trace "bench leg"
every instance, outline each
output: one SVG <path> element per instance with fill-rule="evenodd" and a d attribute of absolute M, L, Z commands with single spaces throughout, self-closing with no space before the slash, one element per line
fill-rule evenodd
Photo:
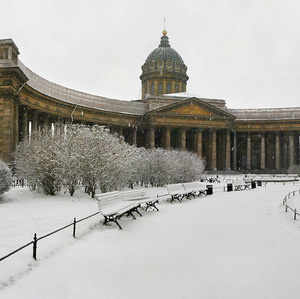
<path fill-rule="evenodd" d="M 129 215 L 132 216 L 133 219 L 136 220 L 136 218 L 133 214 L 132 212 L 134 211 L 131 210 L 127 212 L 126 213 L 128 217 Z"/>
<path fill-rule="evenodd" d="M 192 193 L 194 192 L 190 192 L 186 194 L 182 197 L 186 196 L 185 197 L 190 200 L 191 200 L 191 196 L 195 196 L 194 197 L 196 196 Z"/>
<path fill-rule="evenodd" d="M 131 211 L 133 211 L 140 215 L 140 217 L 144 216 L 139 212 L 138 208 L 141 206 L 139 206 L 135 208 Z"/>
<path fill-rule="evenodd" d="M 122 228 L 119 223 L 118 224 L 117 217 L 115 216 L 103 216 L 105 217 L 104 224 L 105 225 L 107 225 L 108 222 L 112 222 L 116 223 L 116 224 L 119 228 L 120 229 L 122 230 Z"/>
<path fill-rule="evenodd" d="M 148 202 L 147 203 L 146 202 L 147 206 L 145 210 L 146 212 L 148 208 L 151 207 L 157 210 L 158 212 L 159 210 L 155 204 L 159 202 L 157 201 L 153 202 Z"/>
<path fill-rule="evenodd" d="M 171 195 L 171 202 L 170 200 L 171 204 L 175 199 L 179 201 L 181 204 L 182 201 L 180 197 L 180 195 Z"/>
<path fill-rule="evenodd" d="M 198 196 L 202 195 L 206 196 L 207 194 L 207 190 L 200 190 Z"/>

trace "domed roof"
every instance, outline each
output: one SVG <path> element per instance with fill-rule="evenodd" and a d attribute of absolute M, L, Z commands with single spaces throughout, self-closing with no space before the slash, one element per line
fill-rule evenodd
<path fill-rule="evenodd" d="M 169 41 L 166 30 L 164 30 L 161 39 L 159 46 L 150 53 L 144 63 L 142 67 L 142 72 L 152 72 L 156 70 L 160 71 L 164 70 L 168 72 L 179 72 L 185 74 L 187 69 L 181 56 L 170 46 Z"/>
<path fill-rule="evenodd" d="M 148 63 L 152 61 L 158 61 L 158 60 L 178 62 L 182 64 L 184 63 L 182 57 L 172 48 L 171 47 L 169 43 L 169 39 L 167 35 L 166 36 L 167 33 L 164 29 L 162 38 L 161 39 L 159 47 L 152 51 L 148 56 L 145 62 Z"/>

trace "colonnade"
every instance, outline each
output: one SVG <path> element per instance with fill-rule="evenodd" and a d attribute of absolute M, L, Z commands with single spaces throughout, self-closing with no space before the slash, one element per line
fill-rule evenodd
<path fill-rule="evenodd" d="M 239 132 L 234 135 L 237 140 L 238 148 L 237 153 L 237 169 L 257 169 L 261 170 L 266 169 L 273 169 L 275 170 L 288 169 L 290 165 L 299 164 L 299 131 L 274 131 L 270 132 Z"/>
<path fill-rule="evenodd" d="M 68 123 L 70 123 L 70 119 L 65 119 L 61 117 L 55 116 L 41 112 L 37 110 L 29 109 L 25 107 L 21 107 L 19 115 L 20 119 L 19 120 L 20 127 L 19 128 L 19 141 L 21 141 L 28 138 L 30 132 L 42 131 L 43 129 L 51 131 L 53 127 L 55 131 L 58 130 L 62 130 L 62 126 Z"/>
<path fill-rule="evenodd" d="M 144 130 L 138 130 L 138 145 L 151 149 L 158 147 L 161 147 L 170 150 L 171 148 L 183 150 L 188 150 L 196 153 L 201 157 L 205 158 L 206 162 L 207 168 L 211 170 L 224 169 L 231 169 L 232 165 L 231 130 L 227 129 L 201 128 L 190 128 L 182 127 L 176 128 L 169 127 L 157 128 L 151 127 Z"/>
<path fill-rule="evenodd" d="M 170 127 L 172 126 L 158 127 L 114 126 L 108 126 L 112 130 L 124 137 L 125 141 L 131 144 L 139 146 L 143 146 L 149 149 L 160 147 L 168 150 L 173 149 L 188 150 L 196 153 L 205 159 L 207 169 L 212 170 L 257 170 L 272 169 L 276 170 L 287 169 L 290 165 L 299 164 L 299 131 L 251 132 L 236 132 L 230 129 L 190 127 Z M 70 118 L 66 119 L 21 107 L 19 113 L 19 141 L 29 137 L 29 128 L 33 131 L 38 131 L 44 128 L 57 130 L 61 130 L 64 125 L 71 122 Z"/>

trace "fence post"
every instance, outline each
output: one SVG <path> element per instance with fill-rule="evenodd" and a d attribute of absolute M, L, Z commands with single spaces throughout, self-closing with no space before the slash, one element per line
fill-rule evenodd
<path fill-rule="evenodd" d="M 73 227 L 73 237 L 75 238 L 76 224 L 76 218 L 74 218 Z"/>
<path fill-rule="evenodd" d="M 295 207 L 294 214 L 294 220 L 296 220 L 297 211 Z"/>
<path fill-rule="evenodd" d="M 36 261 L 37 251 L 37 237 L 35 232 L 33 239 L 33 257 Z"/>

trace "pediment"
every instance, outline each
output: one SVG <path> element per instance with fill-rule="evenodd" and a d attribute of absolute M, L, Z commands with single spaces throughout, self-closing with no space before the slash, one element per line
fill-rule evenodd
<path fill-rule="evenodd" d="M 213 112 L 208 110 L 201 106 L 194 103 L 190 103 L 189 105 L 184 105 L 180 107 L 173 109 L 169 110 L 169 112 L 177 113 L 182 114 L 199 115 L 214 115 L 214 113 Z"/>
<path fill-rule="evenodd" d="M 150 111 L 147 113 L 152 114 L 158 114 L 184 116 L 191 116 L 214 117 L 221 118 L 219 117 L 226 118 L 236 118 L 233 115 L 223 110 L 205 102 L 197 98 L 191 98 L 179 102 L 170 104 Z"/>

